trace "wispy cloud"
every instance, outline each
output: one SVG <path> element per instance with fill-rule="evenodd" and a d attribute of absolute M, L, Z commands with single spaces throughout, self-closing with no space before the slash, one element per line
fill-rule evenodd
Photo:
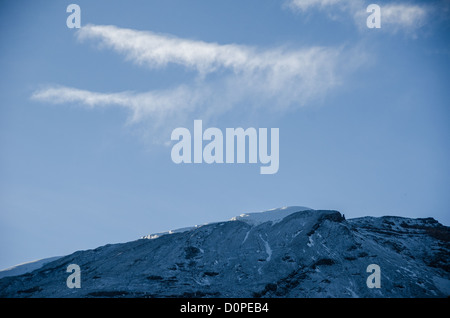
<path fill-rule="evenodd" d="M 385 25 L 391 25 L 394 27 L 408 29 L 414 29 L 422 27 L 427 21 L 429 17 L 431 8 L 426 6 L 415 5 L 407 4 L 389 4 L 384 6 L 383 6 L 381 11 L 382 17 L 382 23 Z"/>
<path fill-rule="evenodd" d="M 198 96 L 191 90 L 186 87 L 182 86 L 165 91 L 154 91 L 142 93 L 130 92 L 108 93 L 102 93 L 62 86 L 51 86 L 35 91 L 32 96 L 32 99 L 50 102 L 56 104 L 74 103 L 78 104 L 82 104 L 91 108 L 98 107 L 106 107 L 117 106 L 129 109 L 132 114 L 129 119 L 129 123 L 136 123 L 149 118 L 157 119 L 161 119 L 167 116 L 170 116 L 177 112 L 183 112 L 186 108 L 193 107 L 199 100 Z"/>
<path fill-rule="evenodd" d="M 268 59 L 260 58 L 256 58 L 255 53 L 252 48 L 232 44 L 230 45 L 220 45 L 216 43 L 210 43 L 179 38 L 169 35 L 158 34 L 148 31 L 142 31 L 120 28 L 110 25 L 106 26 L 98 25 L 87 25 L 79 30 L 78 37 L 81 40 L 91 39 L 98 40 L 101 45 L 105 46 L 125 55 L 128 59 L 152 68 L 163 67 L 170 63 L 178 64 L 188 68 L 192 68 L 201 73 L 209 73 L 214 71 L 221 67 L 230 68 L 236 70 L 241 70 L 244 68 L 251 68 L 267 66 Z"/>
<path fill-rule="evenodd" d="M 118 28 L 114 26 L 101 26 L 89 25 L 80 29 L 78 36 L 80 40 L 89 39 L 98 40 L 101 46 L 110 48 L 125 55 L 127 59 L 139 64 L 154 68 L 160 68 L 172 63 L 197 71 L 201 75 L 206 75 L 214 72 L 227 70 L 238 76 L 252 76 L 256 75 L 266 83 L 265 88 L 275 88 L 275 86 L 284 85 L 288 81 L 299 83 L 302 79 L 315 82 L 319 79 L 321 85 L 331 83 L 330 72 L 331 65 L 325 60 L 335 61 L 338 49 L 319 47 L 312 47 L 301 49 L 291 50 L 280 47 L 268 50 L 261 50 L 254 47 L 234 44 L 218 44 L 179 38 L 169 35 L 156 34 L 152 32 Z"/>
<path fill-rule="evenodd" d="M 431 4 L 416 4 L 408 2 L 389 2 L 389 3 L 360 0 L 287 0 L 284 6 L 298 13 L 305 13 L 314 10 L 318 10 L 326 13 L 329 18 L 340 20 L 344 20 L 349 18 L 356 24 L 359 29 L 364 29 L 366 25 L 366 19 L 368 15 L 366 11 L 367 6 L 372 3 L 380 4 L 381 10 L 381 16 L 382 30 L 391 33 L 396 33 L 401 31 L 407 34 L 414 36 L 416 31 L 430 21 L 434 9 Z M 341 19 L 335 18 L 341 13 Z"/>
<path fill-rule="evenodd" d="M 278 47 L 267 49 L 235 44 L 220 44 L 181 38 L 151 32 L 120 28 L 112 26 L 88 25 L 79 29 L 78 36 L 79 40 L 92 40 L 103 48 L 107 48 L 124 55 L 127 60 L 150 69 L 162 69 L 170 64 L 178 65 L 183 69 L 194 71 L 197 75 L 188 83 L 163 90 L 151 90 L 147 92 L 126 92 L 104 93 L 61 86 L 46 87 L 35 92 L 32 97 L 37 100 L 60 104 L 69 103 L 83 104 L 89 107 L 101 107 L 116 106 L 130 109 L 129 122 L 134 123 L 149 119 L 157 123 L 170 120 L 169 124 L 179 124 L 179 120 L 197 118 L 216 117 L 239 106 L 264 109 L 271 111 L 281 111 L 303 106 L 316 98 L 321 98 L 331 89 L 339 85 L 346 71 L 354 67 L 365 58 L 360 52 L 342 47 L 312 47 L 296 48 Z"/>
<path fill-rule="evenodd" d="M 285 2 L 285 6 L 295 11 L 306 11 L 312 9 L 328 9 L 332 7 L 345 7 L 349 4 L 353 2 L 362 2 L 358 0 L 349 1 L 347 0 L 289 0 Z"/>

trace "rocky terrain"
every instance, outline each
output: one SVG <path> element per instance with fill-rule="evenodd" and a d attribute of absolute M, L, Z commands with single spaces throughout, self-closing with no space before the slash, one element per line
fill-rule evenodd
<path fill-rule="evenodd" d="M 126 243 L 106 245 L 90 250 L 80 251 L 45 263 L 42 267 L 21 275 L 0 278 L 0 297 L 234 297 L 382 297 L 448 297 L 450 293 L 449 228 L 432 218 L 414 219 L 393 216 L 346 219 L 339 211 L 313 210 L 301 207 L 289 207 L 259 213 L 245 214 L 227 221 L 202 225 L 171 232 L 155 234 Z M 77 264 L 81 270 L 81 288 L 68 288 L 66 281 L 69 275 L 67 268 L 69 264 Z M 366 282 L 371 273 L 366 270 L 370 264 L 377 264 L 380 269 L 380 288 L 369 288 Z"/>

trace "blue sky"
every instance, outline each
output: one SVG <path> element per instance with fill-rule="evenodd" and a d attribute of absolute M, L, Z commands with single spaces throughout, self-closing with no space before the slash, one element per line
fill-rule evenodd
<path fill-rule="evenodd" d="M 242 213 L 294 205 L 340 210 L 347 217 L 394 215 L 409 217 L 433 217 L 445 225 L 450 225 L 449 79 L 450 45 L 449 1 L 328 1 L 324 0 L 166 1 L 97 1 L 3 1 L 0 5 L 0 176 L 0 268 L 40 258 L 61 255 L 110 243 L 130 241 L 151 233 L 227 219 Z M 275 175 L 260 175 L 259 164 L 174 164 L 171 159 L 171 131 L 179 126 L 193 129 L 194 119 L 202 119 L 204 127 L 233 128 L 280 128 L 280 169 Z M 365 7 L 375 2 L 382 8 L 381 29 L 367 29 Z M 68 29 L 66 8 L 72 2 L 81 7 L 81 29 Z"/>

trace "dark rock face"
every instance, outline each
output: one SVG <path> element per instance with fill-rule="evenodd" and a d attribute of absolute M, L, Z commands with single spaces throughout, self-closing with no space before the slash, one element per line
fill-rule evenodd
<path fill-rule="evenodd" d="M 30 273 L 0 279 L 0 297 L 7 297 L 446 297 L 450 296 L 449 228 L 431 218 L 421 219 L 412 219 L 390 216 L 376 218 L 366 217 L 347 220 L 337 211 L 303 210 L 288 215 L 275 221 L 248 222 L 244 219 L 209 224 L 173 234 L 167 234 L 151 239 L 143 239 L 121 244 L 107 245 L 91 250 L 79 251 L 51 262 Z M 78 264 L 81 269 L 81 288 L 69 289 L 65 282 L 69 275 L 66 271 L 68 264 Z M 366 281 L 370 274 L 366 270 L 369 264 L 377 264 L 381 271 L 381 288 L 368 288 Z"/>

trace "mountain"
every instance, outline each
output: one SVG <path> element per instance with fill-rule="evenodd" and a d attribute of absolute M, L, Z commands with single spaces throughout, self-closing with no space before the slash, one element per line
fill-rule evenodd
<path fill-rule="evenodd" d="M 446 297 L 450 296 L 449 228 L 432 218 L 415 219 L 392 216 L 347 219 L 338 211 L 314 210 L 303 207 L 289 207 L 258 213 L 244 214 L 227 221 L 151 235 L 126 243 L 106 245 L 95 249 L 76 252 L 49 262 L 37 269 L 19 276 L 3 277 L 0 281 L 0 297 L 257 297 Z M 81 271 L 81 288 L 67 288 L 66 281 L 71 273 L 66 271 L 69 264 L 77 264 Z M 370 267 L 371 263 L 379 266 L 379 288 L 369 288 L 367 281 L 372 281 Z"/>

